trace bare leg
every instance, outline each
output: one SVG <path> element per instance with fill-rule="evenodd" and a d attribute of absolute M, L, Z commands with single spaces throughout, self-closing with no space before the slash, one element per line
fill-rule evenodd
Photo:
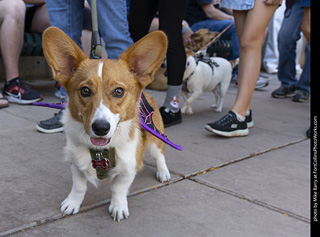
<path fill-rule="evenodd" d="M 1 24 L 0 33 L 0 44 L 1 54 L 4 66 L 6 76 L 6 80 L 8 81 L 19 76 L 18 64 L 23 42 L 24 25 L 25 13 L 26 10 L 24 2 L 20 0 L 2 0 L 0 3 L 0 26 Z"/>
<path fill-rule="evenodd" d="M 32 21 L 32 26 L 31 24 L 30 32 L 34 32 L 41 33 L 48 27 L 50 26 L 49 16 L 48 15 L 47 8 L 46 4 L 44 4 L 38 8 L 37 9 L 34 14 Z"/>
<path fill-rule="evenodd" d="M 306 38 L 309 43 L 310 47 L 311 45 L 311 36 L 310 38 L 311 30 L 310 24 L 311 18 L 311 8 L 309 7 L 305 7 L 304 10 L 304 14 L 301 26 L 301 29 Z"/>
<path fill-rule="evenodd" d="M 245 117 L 247 109 L 249 109 L 251 100 L 257 80 L 259 75 L 261 63 L 261 50 L 264 34 L 268 24 L 277 7 L 268 5 L 261 1 L 255 1 L 254 9 L 249 11 L 234 11 L 234 14 L 237 32 L 240 43 L 240 59 L 238 75 L 239 81 L 238 91 L 235 103 L 232 110 Z"/>

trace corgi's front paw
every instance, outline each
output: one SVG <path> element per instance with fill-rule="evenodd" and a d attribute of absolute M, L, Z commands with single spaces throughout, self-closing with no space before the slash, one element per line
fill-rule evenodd
<path fill-rule="evenodd" d="M 161 183 L 170 181 L 171 177 L 170 172 L 169 173 L 168 169 L 161 169 L 163 170 L 158 170 L 156 174 L 156 179 L 161 182 Z"/>
<path fill-rule="evenodd" d="M 62 212 L 67 215 L 70 215 L 78 213 L 80 209 L 80 206 L 83 200 L 83 198 L 74 196 L 75 195 L 69 195 L 61 204 L 61 212 Z"/>
<path fill-rule="evenodd" d="M 116 198 L 112 198 L 111 201 L 109 208 L 109 212 L 113 219 L 119 222 L 121 220 L 125 218 L 125 219 L 129 217 L 129 213 L 127 199 L 121 200 Z"/>

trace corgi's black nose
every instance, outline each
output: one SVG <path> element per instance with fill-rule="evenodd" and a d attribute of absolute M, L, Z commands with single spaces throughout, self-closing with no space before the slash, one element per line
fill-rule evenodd
<path fill-rule="evenodd" d="M 110 129 L 110 123 L 108 121 L 104 120 L 96 120 L 92 125 L 92 129 L 95 134 L 95 135 L 99 136 L 103 136 L 107 135 Z"/>

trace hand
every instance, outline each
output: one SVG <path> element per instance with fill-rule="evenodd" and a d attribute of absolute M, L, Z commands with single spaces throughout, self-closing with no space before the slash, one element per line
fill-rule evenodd
<path fill-rule="evenodd" d="M 187 46 L 196 47 L 197 45 L 195 41 L 191 38 L 191 36 L 193 33 L 193 31 L 189 28 L 184 32 L 183 37 L 183 41 L 185 46 Z"/>

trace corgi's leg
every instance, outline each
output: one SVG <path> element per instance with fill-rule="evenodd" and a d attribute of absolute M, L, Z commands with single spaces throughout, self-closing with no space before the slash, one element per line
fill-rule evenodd
<path fill-rule="evenodd" d="M 116 154 L 117 158 L 116 162 L 116 166 L 112 172 L 111 177 L 111 187 L 112 195 L 111 202 L 109 208 L 109 212 L 113 219 L 119 221 L 125 218 L 129 217 L 129 211 L 128 206 L 127 195 L 129 191 L 129 188 L 133 181 L 137 171 L 136 170 L 137 163 L 136 158 L 136 151 L 139 140 L 138 133 L 137 131 L 135 134 L 135 139 L 130 142 L 126 143 L 124 147 L 116 149 Z"/>
<path fill-rule="evenodd" d="M 113 219 L 119 221 L 125 218 L 129 218 L 129 212 L 128 205 L 127 196 L 129 189 L 129 188 L 133 181 L 136 173 L 134 168 L 131 171 L 127 170 L 117 174 L 112 178 L 111 183 L 111 187 L 112 195 L 111 202 L 109 208 L 109 212 Z"/>
<path fill-rule="evenodd" d="M 163 183 L 169 181 L 171 178 L 171 176 L 166 164 L 165 157 L 162 151 L 164 149 L 158 147 L 157 144 L 154 143 L 150 145 L 150 151 L 151 155 L 155 158 L 157 167 L 156 179 Z M 162 146 L 163 146 L 163 144 L 159 145 Z"/>
<path fill-rule="evenodd" d="M 87 188 L 87 179 L 82 171 L 81 171 L 73 164 L 71 167 L 72 173 L 73 185 L 70 193 L 66 199 L 61 203 L 61 211 L 65 214 L 69 215 L 71 214 L 75 214 L 79 212 L 80 206 L 84 198 Z"/>

